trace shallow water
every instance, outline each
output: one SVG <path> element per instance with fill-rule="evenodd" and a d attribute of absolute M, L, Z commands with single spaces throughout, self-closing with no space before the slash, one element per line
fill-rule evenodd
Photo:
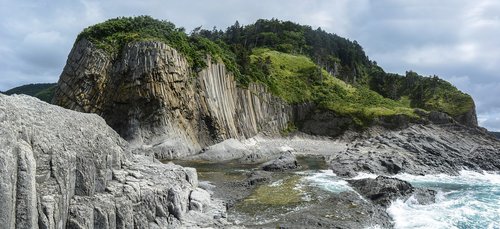
<path fill-rule="evenodd" d="M 428 205 L 419 205 L 415 199 L 411 198 L 406 201 L 398 200 L 393 202 L 387 210 L 389 214 L 394 220 L 396 228 L 495 228 L 500 228 L 500 175 L 498 174 L 462 171 L 459 176 L 437 175 L 416 176 L 405 174 L 396 175 L 395 177 L 409 182 L 416 187 L 428 188 L 438 191 L 436 198 L 436 203 Z M 303 166 L 301 171 L 296 171 L 285 173 L 276 173 L 273 182 L 259 186 L 246 198 L 236 205 L 232 212 L 234 220 L 243 223 L 268 223 L 277 220 L 273 215 L 286 214 L 296 211 L 306 204 L 317 204 L 320 200 L 322 195 L 336 194 L 354 191 L 344 179 L 338 177 L 329 170 L 325 170 L 327 167 L 322 158 L 303 157 L 298 159 Z M 187 162 L 178 161 L 174 163 L 197 168 L 200 180 L 214 182 L 232 180 L 244 180 L 247 172 L 259 169 L 257 165 L 242 165 L 236 162 L 212 163 L 191 161 Z M 375 178 L 375 174 L 362 173 L 352 179 Z M 285 198 L 272 199 L 280 193 L 289 195 Z M 324 190 L 320 193 L 316 190 Z"/>

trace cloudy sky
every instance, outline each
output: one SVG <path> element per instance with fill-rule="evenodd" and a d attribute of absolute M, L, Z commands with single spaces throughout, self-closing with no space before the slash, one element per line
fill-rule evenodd
<path fill-rule="evenodd" d="M 110 18 L 122 16 L 150 15 L 156 18 L 168 20 L 189 30 L 201 25 L 209 30 L 214 26 L 225 28 L 237 20 L 242 24 L 249 24 L 260 18 L 288 20 L 317 27 L 359 42 L 364 48 L 369 57 L 389 72 L 403 73 L 407 70 L 413 70 L 424 75 L 437 75 L 452 82 L 461 90 L 472 95 L 476 102 L 480 125 L 500 132 L 500 1 L 494 0 L 337 0 L 279 0 L 271 1 L 223 0 L 184 0 L 180 1 L 158 0 L 133 1 L 129 0 L 14 0 L 0 0 L 0 91 L 28 83 L 57 81 L 76 36 L 83 28 Z"/>

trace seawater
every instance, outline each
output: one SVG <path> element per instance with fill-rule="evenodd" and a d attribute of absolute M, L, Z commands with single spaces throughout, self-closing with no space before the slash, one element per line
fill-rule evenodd
<path fill-rule="evenodd" d="M 387 210 L 388 214 L 394 219 L 395 228 L 458 228 L 460 229 L 477 228 L 500 229 L 500 174 L 497 174 L 485 172 L 481 173 L 468 171 L 461 171 L 459 176 L 439 175 L 435 175 L 417 176 L 405 174 L 396 175 L 395 177 L 410 182 L 414 187 L 429 188 L 437 191 L 436 202 L 428 205 L 421 205 L 412 197 L 405 201 L 401 200 L 394 201 Z M 310 184 L 324 189 L 334 193 L 346 191 L 354 191 L 345 180 L 328 171 L 320 171 L 310 174 L 306 177 Z M 360 174 L 353 179 L 371 178 L 376 178 L 375 174 Z"/>
<path fill-rule="evenodd" d="M 466 171 L 462 171 L 459 176 L 437 175 L 416 176 L 405 174 L 394 176 L 409 182 L 416 187 L 429 188 L 438 191 L 435 204 L 426 205 L 419 205 L 412 197 L 406 201 L 398 200 L 392 203 L 387 211 L 395 221 L 395 228 L 491 228 L 500 229 L 500 175 L 486 172 L 481 173 Z"/>

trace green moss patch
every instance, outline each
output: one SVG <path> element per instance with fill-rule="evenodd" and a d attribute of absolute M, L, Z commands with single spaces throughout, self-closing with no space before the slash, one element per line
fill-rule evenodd
<path fill-rule="evenodd" d="M 301 190 L 297 188 L 301 178 L 295 175 L 294 176 L 286 178 L 272 184 L 260 186 L 254 190 L 252 194 L 239 203 L 237 204 L 236 208 L 242 212 L 251 213 L 259 213 L 267 210 L 270 208 L 277 210 L 281 209 L 284 210 L 294 207 L 298 205 L 303 201 L 302 196 L 303 194 Z"/>

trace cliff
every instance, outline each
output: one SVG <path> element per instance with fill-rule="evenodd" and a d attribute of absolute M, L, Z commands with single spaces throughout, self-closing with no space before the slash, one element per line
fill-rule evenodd
<path fill-rule="evenodd" d="M 365 130 L 369 127 L 379 125 L 392 129 L 405 128 L 414 123 L 442 122 L 447 123 L 456 121 L 464 125 L 477 127 L 473 99 L 449 83 L 436 77 L 424 77 L 410 71 L 404 76 L 386 73 L 366 56 L 358 44 L 332 34 L 289 22 L 260 20 L 246 27 L 232 26 L 225 32 L 198 31 L 188 35 L 171 23 L 141 16 L 132 18 L 117 18 L 86 28 L 78 37 L 59 80 L 53 103 L 70 109 L 98 114 L 123 137 L 134 145 L 138 151 L 154 154 L 158 158 L 176 158 L 196 153 L 206 147 L 230 138 L 241 139 L 253 136 L 260 132 L 274 134 L 296 128 L 310 134 L 336 137 L 348 130 Z M 248 43 L 242 34 L 255 38 L 255 43 Z M 251 29 L 258 24 L 264 30 L 259 32 Z M 258 39 L 273 34 L 277 35 L 275 39 Z M 275 26 L 273 32 L 266 31 Z M 436 111 L 443 114 L 436 117 Z"/>
<path fill-rule="evenodd" d="M 163 164 L 145 156 L 133 155 L 129 152 L 127 142 L 108 126 L 102 118 L 94 114 L 85 114 L 50 105 L 28 96 L 6 96 L 0 94 L 0 165 L 0 227 L 5 228 L 155 228 L 170 228 L 182 225 L 184 219 L 192 217 L 195 211 L 191 211 L 198 202 L 193 193 L 205 192 L 197 188 L 197 176 L 195 170 L 171 164 Z"/>
<path fill-rule="evenodd" d="M 185 57 L 177 51 L 164 43 L 151 41 L 128 43 L 120 56 L 113 56 L 97 48 L 87 40 L 81 39 L 73 48 L 60 78 L 53 103 L 73 110 L 96 113 L 103 117 L 109 125 L 127 140 L 154 154 L 159 158 L 172 158 L 197 152 L 204 147 L 229 138 L 248 138 L 262 131 L 277 133 L 286 127 L 291 118 L 291 109 L 289 105 L 269 93 L 264 85 L 253 83 L 246 88 L 237 87 L 233 74 L 227 71 L 225 65 L 207 58 L 207 67 L 198 73 L 194 72 Z"/>

